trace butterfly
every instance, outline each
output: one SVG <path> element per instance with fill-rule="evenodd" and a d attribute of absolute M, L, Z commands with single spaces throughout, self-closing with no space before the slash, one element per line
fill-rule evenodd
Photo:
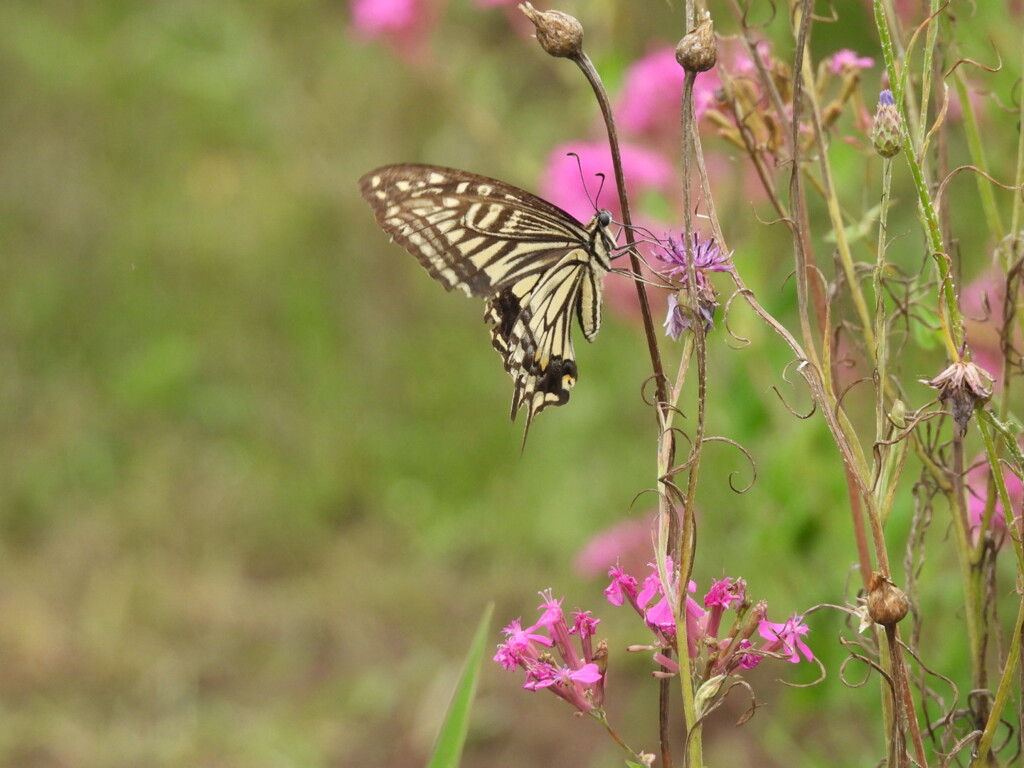
<path fill-rule="evenodd" d="M 491 324 L 491 339 L 514 383 L 511 418 L 525 407 L 524 445 L 534 416 L 549 405 L 565 405 L 578 376 L 571 335 L 574 314 L 586 339 L 591 342 L 600 328 L 603 278 L 610 271 L 615 242 L 609 231 L 611 216 L 607 210 L 598 211 L 587 225 L 560 208 L 513 185 L 464 171 L 431 165 L 397 164 L 379 168 L 364 175 L 359 182 L 362 194 L 374 210 L 378 226 L 418 259 L 430 275 L 448 290 L 456 289 L 486 299 L 485 321 Z"/>

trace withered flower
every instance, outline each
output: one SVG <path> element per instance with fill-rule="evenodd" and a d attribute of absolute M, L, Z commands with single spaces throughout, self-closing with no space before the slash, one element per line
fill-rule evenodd
<path fill-rule="evenodd" d="M 717 47 L 710 14 L 705 10 L 703 17 L 696 28 L 688 32 L 679 42 L 675 51 L 676 58 L 680 65 L 687 71 L 702 72 L 709 70 L 714 67 L 717 61 Z"/>
<path fill-rule="evenodd" d="M 867 610 L 870 617 L 875 623 L 885 626 L 894 625 L 903 619 L 909 610 L 910 604 L 906 594 L 901 590 L 889 579 L 884 577 L 879 572 L 873 572 L 870 579 L 867 600 Z"/>
<path fill-rule="evenodd" d="M 920 382 L 937 389 L 942 403 L 949 404 L 961 438 L 966 434 L 967 426 L 977 405 L 988 401 L 992 394 L 993 378 L 989 373 L 974 363 L 960 360 L 955 362 L 933 379 Z"/>
<path fill-rule="evenodd" d="M 536 28 L 536 37 L 544 51 L 553 56 L 570 58 L 581 55 L 583 50 L 583 26 L 575 17 L 557 10 L 549 11 L 538 11 L 527 1 L 517 7 L 532 21 Z"/>

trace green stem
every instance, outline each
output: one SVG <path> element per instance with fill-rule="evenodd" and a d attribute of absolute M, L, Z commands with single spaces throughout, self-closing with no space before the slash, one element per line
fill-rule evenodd
<path fill-rule="evenodd" d="M 903 152 L 912 176 L 930 254 L 935 261 L 940 280 L 940 298 L 944 311 L 940 312 L 944 339 L 950 360 L 959 360 L 964 342 L 963 320 L 958 306 L 952 276 L 951 262 L 945 251 L 938 218 L 917 152 L 913 145 L 910 133 L 904 127 L 902 131 L 904 141 Z M 896 87 L 898 78 L 886 16 L 882 10 L 880 0 L 875 0 L 875 17 L 887 70 L 890 81 L 894 86 L 894 97 L 897 107 L 906 122 L 902 88 Z"/>
<path fill-rule="evenodd" d="M 977 753 L 970 764 L 971 768 L 990 765 L 989 759 L 992 742 L 1001 721 L 1000 714 L 1006 706 L 1014 686 L 1014 679 L 1020 664 L 1021 647 L 1024 642 L 1024 597 L 1021 597 L 1008 654 L 992 704 L 990 713 L 977 748 Z"/>

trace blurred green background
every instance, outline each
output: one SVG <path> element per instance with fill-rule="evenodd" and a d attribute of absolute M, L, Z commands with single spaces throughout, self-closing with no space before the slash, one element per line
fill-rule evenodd
<path fill-rule="evenodd" d="M 499 11 L 453 1 L 439 17 L 426 46 L 390 46 L 354 34 L 344 2 L 140 2 L 108 1 L 0 4 L 0 764 L 16 766 L 386 766 L 423 764 L 479 614 L 494 599 L 498 624 L 533 614 L 543 587 L 600 616 L 614 652 L 608 707 L 621 732 L 636 748 L 655 749 L 656 690 L 645 654 L 625 658 L 623 646 L 648 641 L 638 621 L 603 604 L 604 579 L 574 572 L 575 553 L 603 528 L 651 510 L 655 446 L 653 417 L 640 396 L 649 365 L 639 325 L 611 312 L 595 346 L 576 342 L 582 375 L 569 407 L 543 413 L 520 456 L 520 426 L 506 420 L 511 383 L 489 345 L 480 304 L 446 294 L 374 227 L 355 180 L 375 165 L 404 160 L 455 165 L 533 189 L 551 146 L 593 133 L 595 108 L 573 67 L 549 59 Z M 722 332 L 712 339 L 710 431 L 740 441 L 755 457 L 759 478 L 749 494 L 733 494 L 752 474 L 739 453 L 719 443 L 705 451 L 697 581 L 728 575 L 746 577 L 752 595 L 769 599 L 776 621 L 813 604 L 846 600 L 853 556 L 839 460 L 819 419 L 795 420 L 769 389 L 776 385 L 802 410 L 808 398 L 781 378 L 789 353 L 748 312 L 737 309 L 730 321 L 752 344 L 741 349 Z M 745 701 L 709 725 L 709 763 L 862 765 L 879 757 L 878 687 L 849 690 L 838 684 L 840 618 L 820 612 L 813 619 L 812 645 L 831 668 L 827 685 L 788 692 L 774 678 L 810 683 L 818 670 L 778 665 L 756 677 L 759 698 L 772 704 L 742 730 L 731 728 Z M 618 765 L 615 747 L 554 697 L 521 692 L 519 678 L 486 665 L 464 765 Z M 723 216 L 746 278 L 772 310 L 792 318 L 791 256 L 784 227 L 764 227 L 739 185 L 743 166 L 720 176 Z M 602 2 L 564 4 L 585 21 L 589 50 L 613 87 L 653 40 L 670 43 L 680 34 L 678 7 Z M 858 25 L 821 27 L 816 46 L 876 53 L 861 3 L 837 3 Z M 953 613 L 958 589 L 950 553 L 940 548 L 926 564 L 927 598 Z M 941 619 L 924 641 L 934 667 L 961 675 L 964 641 Z M 874 204 L 863 183 L 863 155 L 840 145 L 836 162 L 856 213 Z M 890 532 L 899 554 L 909 523 L 911 496 L 904 494 Z M 934 348 L 906 378 L 935 375 L 943 354 Z M 962 242 L 984 250 L 984 233 L 966 230 Z M 1012 125 L 991 132 L 1005 138 L 1012 158 Z M 906 263 L 921 263 L 913 235 Z"/>

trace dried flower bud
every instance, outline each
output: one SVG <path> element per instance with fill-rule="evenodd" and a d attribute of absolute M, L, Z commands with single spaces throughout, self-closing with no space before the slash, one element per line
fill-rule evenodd
<path fill-rule="evenodd" d="M 940 374 L 929 381 L 921 380 L 921 382 L 938 390 L 940 399 L 945 403 L 949 402 L 960 438 L 966 434 L 967 426 L 977 405 L 986 402 L 991 397 L 993 381 L 991 375 L 973 362 L 956 361 Z"/>
<path fill-rule="evenodd" d="M 873 572 L 870 578 L 867 605 L 868 614 L 875 623 L 885 626 L 895 625 L 905 617 L 910 607 L 909 600 L 904 592 L 897 587 L 892 581 L 884 577 L 879 572 Z"/>
<path fill-rule="evenodd" d="M 696 28 L 688 32 L 680 41 L 675 50 L 676 59 L 685 70 L 696 72 L 704 72 L 714 67 L 717 60 L 717 47 L 710 14 L 705 10 L 703 17 Z"/>
<path fill-rule="evenodd" d="M 517 7 L 532 21 L 536 28 L 536 38 L 545 52 L 556 57 L 574 57 L 583 53 L 583 26 L 575 17 L 560 11 L 538 11 L 527 1 Z"/>
<path fill-rule="evenodd" d="M 883 157 L 890 158 L 896 155 L 901 149 L 903 129 L 902 119 L 895 105 L 894 99 L 890 90 L 886 89 L 881 91 L 872 129 L 872 142 L 877 153 Z"/>

